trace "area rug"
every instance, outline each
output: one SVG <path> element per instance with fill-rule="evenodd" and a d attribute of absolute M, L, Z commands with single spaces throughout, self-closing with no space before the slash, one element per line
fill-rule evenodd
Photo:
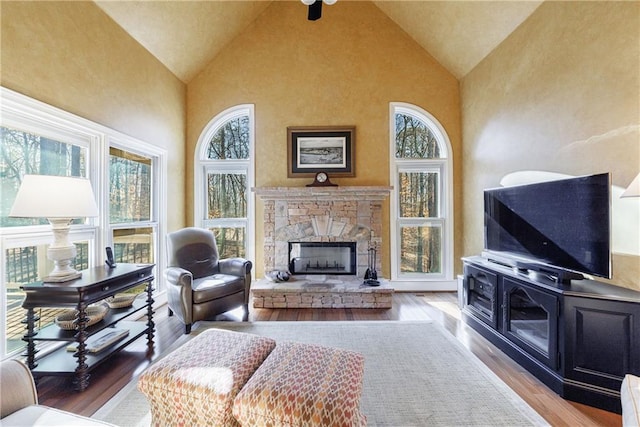
<path fill-rule="evenodd" d="M 545 420 L 442 327 L 430 322 L 365 321 L 331 322 L 310 322 L 201 322 L 191 335 L 195 335 L 208 328 L 219 328 L 262 335 L 281 341 L 287 340 L 325 345 L 358 351 L 365 355 L 364 386 L 361 407 L 369 426 L 535 426 L 548 425 Z M 150 426 L 151 419 L 145 398 L 131 383 L 92 417 L 125 427 Z"/>

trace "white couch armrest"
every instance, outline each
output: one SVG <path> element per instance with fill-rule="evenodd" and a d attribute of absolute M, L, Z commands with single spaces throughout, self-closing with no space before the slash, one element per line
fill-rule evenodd
<path fill-rule="evenodd" d="M 0 368 L 0 382 L 3 388 L 2 399 L 0 399 L 0 418 L 4 418 L 14 412 L 31 405 L 38 404 L 38 399 L 35 384 L 29 368 L 24 364 L 16 360 L 6 360 L 1 363 Z"/>
<path fill-rule="evenodd" d="M 629 374 L 627 374 L 622 382 L 621 391 L 622 415 L 623 427 L 640 427 L 640 377 Z"/>

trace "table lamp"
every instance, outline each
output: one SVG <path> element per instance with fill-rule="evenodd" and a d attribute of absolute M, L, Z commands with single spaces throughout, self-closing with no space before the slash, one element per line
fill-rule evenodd
<path fill-rule="evenodd" d="M 14 217 L 47 218 L 52 227 L 54 240 L 47 250 L 47 256 L 54 264 L 54 268 L 47 277 L 41 279 L 45 282 L 64 282 L 78 278 L 82 275 L 72 266 L 77 253 L 75 245 L 69 241 L 70 222 L 75 218 L 96 217 L 99 213 L 95 200 L 90 181 L 84 178 L 40 175 L 25 175 L 17 194 L 9 216 Z"/>

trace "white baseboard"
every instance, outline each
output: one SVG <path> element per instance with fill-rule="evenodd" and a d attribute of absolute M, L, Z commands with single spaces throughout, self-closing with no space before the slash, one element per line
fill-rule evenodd
<path fill-rule="evenodd" d="M 156 311 L 159 307 L 160 307 L 167 304 L 167 296 L 166 292 L 162 292 L 157 294 L 153 294 L 154 302 L 153 306 Z"/>
<path fill-rule="evenodd" d="M 442 281 L 389 281 L 388 285 L 396 291 L 403 292 L 412 292 L 435 291 L 457 291 L 457 280 L 444 280 Z"/>

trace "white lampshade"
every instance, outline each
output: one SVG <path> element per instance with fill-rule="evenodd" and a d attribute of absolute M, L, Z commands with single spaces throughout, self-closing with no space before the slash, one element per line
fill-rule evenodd
<path fill-rule="evenodd" d="M 639 173 L 623 193 L 620 197 L 640 197 L 640 175 Z"/>
<path fill-rule="evenodd" d="M 98 211 L 90 181 L 82 178 L 40 175 L 25 175 L 9 215 L 15 217 L 47 218 L 51 224 L 54 239 L 47 250 L 47 256 L 54 264 L 54 268 L 48 276 L 41 278 L 45 282 L 63 282 L 75 279 L 81 276 L 81 272 L 74 269 L 73 262 L 77 253 L 75 245 L 69 239 L 70 223 L 75 218 L 93 217 L 98 216 Z"/>
<path fill-rule="evenodd" d="M 307 6 L 312 4 L 315 3 L 316 0 L 301 0 L 303 4 L 307 5 Z"/>
<path fill-rule="evenodd" d="M 67 218 L 72 218 L 94 217 L 98 216 L 98 211 L 90 181 L 84 178 L 38 175 L 25 175 L 11 210 L 9 216 L 14 217 Z"/>

